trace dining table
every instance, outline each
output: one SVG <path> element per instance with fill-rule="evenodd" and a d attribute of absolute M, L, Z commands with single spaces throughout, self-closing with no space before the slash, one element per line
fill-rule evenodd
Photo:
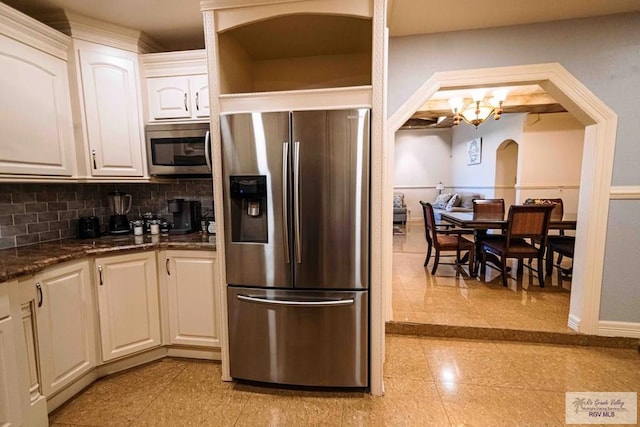
<path fill-rule="evenodd" d="M 507 216 L 497 217 L 498 216 L 477 218 L 472 212 L 443 212 L 441 215 L 441 222 L 446 222 L 457 228 L 468 229 L 473 230 L 476 245 L 475 261 L 473 269 L 469 274 L 473 277 L 477 276 L 479 266 L 481 258 L 481 245 L 479 244 L 488 234 L 488 230 L 505 230 L 507 227 Z M 552 219 L 549 223 L 549 230 L 575 230 L 577 223 L 576 215 L 565 214 L 562 219 Z M 494 265 L 496 268 L 501 269 L 501 262 L 499 258 L 489 252 L 487 255 L 487 261 Z"/>

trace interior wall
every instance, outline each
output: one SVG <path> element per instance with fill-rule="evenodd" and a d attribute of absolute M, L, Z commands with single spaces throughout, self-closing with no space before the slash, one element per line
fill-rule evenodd
<path fill-rule="evenodd" d="M 555 113 L 540 115 L 529 115 L 524 124 L 524 131 L 522 140 L 520 144 L 520 157 L 517 198 L 521 202 L 529 198 L 562 198 L 565 214 L 572 215 L 577 215 L 584 137 L 584 126 L 568 113 Z"/>
<path fill-rule="evenodd" d="M 451 130 L 399 130 L 395 137 L 394 191 L 399 191 L 405 194 L 405 202 L 409 211 L 409 219 L 422 220 L 422 211 L 419 201 L 433 201 L 438 193 L 434 187 L 439 181 L 449 188 L 451 168 L 450 158 L 451 154 Z"/>
<path fill-rule="evenodd" d="M 519 141 L 522 137 L 522 129 L 526 114 L 503 114 L 498 122 L 492 119 L 480 125 L 477 129 L 473 126 L 463 123 L 454 128 L 452 139 L 451 175 L 452 179 L 451 185 L 456 189 L 474 191 L 483 194 L 486 199 L 496 197 L 495 191 L 496 173 L 496 151 L 503 142 L 508 139 Z M 480 164 L 468 165 L 467 143 L 476 138 L 482 138 Z"/>

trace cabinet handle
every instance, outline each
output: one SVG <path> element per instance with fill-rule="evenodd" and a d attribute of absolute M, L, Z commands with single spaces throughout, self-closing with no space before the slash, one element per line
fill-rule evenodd
<path fill-rule="evenodd" d="M 38 293 L 38 302 L 37 307 L 41 307 L 43 304 L 43 294 L 41 284 L 42 283 L 38 282 L 37 281 L 36 286 Z"/>
<path fill-rule="evenodd" d="M 196 110 L 199 111 L 199 92 L 196 92 L 195 97 Z"/>
<path fill-rule="evenodd" d="M 94 150 L 92 150 L 93 169 L 97 169 L 96 156 L 96 151 Z"/>
<path fill-rule="evenodd" d="M 187 98 L 187 93 L 185 93 L 184 96 L 184 106 L 186 111 L 189 111 L 188 107 Z"/>
<path fill-rule="evenodd" d="M 99 285 L 102 286 L 103 286 L 103 275 L 102 266 L 100 265 L 98 265 L 99 277 Z"/>
<path fill-rule="evenodd" d="M 167 258 L 165 264 L 167 275 L 171 275 L 169 265 L 170 260 L 171 259 Z"/>

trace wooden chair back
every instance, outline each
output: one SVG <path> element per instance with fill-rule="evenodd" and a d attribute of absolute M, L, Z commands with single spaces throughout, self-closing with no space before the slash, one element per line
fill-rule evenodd
<path fill-rule="evenodd" d="M 533 204 L 529 205 L 514 205 L 510 207 L 507 220 L 506 241 L 506 247 L 509 248 L 512 240 L 516 239 L 531 238 L 542 243 L 540 245 L 540 250 L 544 250 L 546 243 L 551 212 L 554 206 L 550 204 L 545 205 L 541 204 Z"/>
<path fill-rule="evenodd" d="M 505 208 L 504 199 L 473 199 L 473 211 L 474 219 L 486 220 L 489 219 L 497 219 L 501 220 L 504 219 L 505 212 Z"/>
<path fill-rule="evenodd" d="M 437 237 L 435 217 L 432 205 L 428 202 L 419 201 L 422 206 L 425 225 L 425 232 L 427 241 L 432 244 L 437 246 Z"/>
<path fill-rule="evenodd" d="M 530 198 L 525 200 L 524 205 L 529 205 L 533 204 L 538 205 L 544 205 L 551 204 L 555 206 L 551 212 L 551 221 L 561 221 L 564 215 L 563 208 L 563 200 L 560 198 L 540 198 L 534 199 Z"/>

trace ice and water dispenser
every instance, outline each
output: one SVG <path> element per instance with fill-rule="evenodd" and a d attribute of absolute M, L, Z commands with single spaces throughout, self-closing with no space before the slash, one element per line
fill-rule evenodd
<path fill-rule="evenodd" d="M 268 243 L 267 210 L 267 187 L 266 176 L 262 175 L 255 176 L 230 176 L 231 219 L 232 241 L 237 242 Z"/>

